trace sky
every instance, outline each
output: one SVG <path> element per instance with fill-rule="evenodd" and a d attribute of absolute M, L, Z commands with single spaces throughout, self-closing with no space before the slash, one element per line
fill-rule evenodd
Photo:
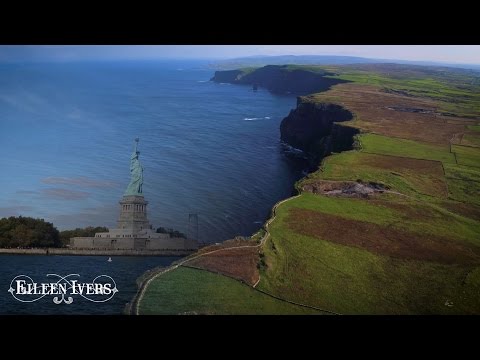
<path fill-rule="evenodd" d="M 94 60 L 149 60 L 174 58 L 225 59 L 250 56 L 267 55 L 335 55 L 387 59 L 442 62 L 464 64 L 475 64 L 480 65 L 480 45 L 70 45 L 66 46 L 58 45 L 0 45 L 0 62 L 31 61 L 71 61 Z"/>

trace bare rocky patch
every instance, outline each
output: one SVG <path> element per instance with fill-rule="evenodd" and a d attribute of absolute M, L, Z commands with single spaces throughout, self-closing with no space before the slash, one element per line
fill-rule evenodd
<path fill-rule="evenodd" d="M 386 109 L 396 111 L 413 113 L 428 114 L 438 114 L 434 111 L 436 110 L 420 108 L 415 108 L 400 106 L 387 106 Z"/>
<path fill-rule="evenodd" d="M 363 198 L 367 198 L 383 193 L 389 189 L 388 187 L 382 184 L 371 182 L 368 183 L 347 181 L 327 181 L 324 180 L 304 185 L 303 190 L 311 193 L 329 196 Z"/>

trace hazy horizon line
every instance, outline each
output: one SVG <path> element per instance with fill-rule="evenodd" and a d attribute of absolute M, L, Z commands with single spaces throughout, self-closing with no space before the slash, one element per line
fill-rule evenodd
<path fill-rule="evenodd" d="M 310 54 L 285 54 L 281 55 L 253 55 L 228 58 L 222 57 L 214 57 L 208 58 L 204 57 L 174 56 L 171 57 L 167 56 L 152 58 L 93 58 L 78 59 L 80 58 L 70 59 L 55 58 L 49 59 L 0 59 L 0 64 L 21 64 L 36 63 L 40 64 L 45 63 L 77 63 L 100 62 L 147 62 L 170 61 L 181 60 L 179 61 L 218 62 L 225 62 L 246 59 L 292 57 L 300 58 L 303 57 L 328 57 L 351 58 L 373 60 L 378 60 L 378 63 L 391 63 L 402 62 L 416 64 L 460 65 L 473 66 L 480 66 L 480 63 L 442 60 L 412 60 L 397 58 L 382 58 L 350 55 L 328 54 L 322 54 L 318 55 Z M 337 65 L 345 65 L 356 64 L 355 62 Z"/>

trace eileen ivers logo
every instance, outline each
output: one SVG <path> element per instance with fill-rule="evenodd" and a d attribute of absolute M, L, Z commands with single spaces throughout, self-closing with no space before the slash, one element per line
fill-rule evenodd
<path fill-rule="evenodd" d="M 38 301 L 46 296 L 51 296 L 54 304 L 62 304 L 60 303 L 70 304 L 74 301 L 74 297 L 77 296 L 89 301 L 99 303 L 109 301 L 119 291 L 113 278 L 107 275 L 99 275 L 89 282 L 80 281 L 80 274 L 70 274 L 63 276 L 56 274 L 46 274 L 53 281 L 47 282 L 36 282 L 30 277 L 26 275 L 19 275 L 12 279 L 8 292 L 18 301 L 26 303 Z"/>

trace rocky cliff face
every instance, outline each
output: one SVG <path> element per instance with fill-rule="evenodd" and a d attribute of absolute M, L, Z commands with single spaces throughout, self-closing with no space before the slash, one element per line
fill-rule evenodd
<path fill-rule="evenodd" d="M 292 110 L 288 116 L 282 120 L 280 128 L 282 141 L 294 147 L 305 151 L 312 159 L 312 163 L 317 165 L 320 160 L 332 152 L 337 152 L 352 149 L 354 140 L 354 135 L 358 133 L 358 129 L 338 124 L 335 123 L 339 122 L 348 121 L 353 119 L 353 114 L 339 105 L 328 103 L 322 103 L 318 104 L 299 100 L 296 109 Z"/>
<path fill-rule="evenodd" d="M 241 77 L 245 74 L 244 71 L 240 70 L 230 70 L 228 71 L 216 71 L 214 75 L 210 80 L 215 82 L 224 83 L 237 83 Z"/>
<path fill-rule="evenodd" d="M 282 141 L 298 149 L 302 150 L 309 155 L 310 167 L 313 169 L 317 167 L 321 159 L 333 152 L 339 152 L 352 149 L 355 135 L 359 133 L 358 129 L 342 125 L 337 123 L 353 120 L 353 114 L 342 106 L 330 103 L 316 103 L 304 101 L 300 96 L 297 100 L 297 106 L 282 122 L 280 128 Z M 216 71 L 212 81 L 254 85 L 266 88 L 271 91 L 277 93 L 309 94 L 328 90 L 331 86 L 346 81 L 324 77 L 333 74 L 318 68 L 304 68 L 287 65 L 270 65 L 254 70 L 248 69 L 242 70 Z"/>
<path fill-rule="evenodd" d="M 333 74 L 322 70 L 311 71 L 307 69 L 296 68 L 286 65 L 281 66 L 273 65 L 269 65 L 252 71 L 237 70 L 223 71 L 216 71 L 214 76 L 211 80 L 217 82 L 225 82 L 237 84 L 243 84 L 256 85 L 265 88 L 274 93 L 308 94 L 327 90 L 332 86 L 339 83 L 346 82 L 343 80 L 327 78 L 324 76 Z"/>

